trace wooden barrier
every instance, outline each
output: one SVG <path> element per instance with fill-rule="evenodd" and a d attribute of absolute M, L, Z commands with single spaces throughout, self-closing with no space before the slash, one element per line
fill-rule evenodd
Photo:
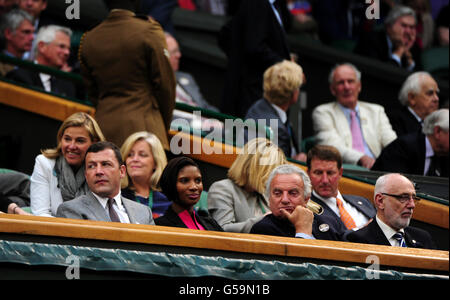
<path fill-rule="evenodd" d="M 369 255 L 376 255 L 383 267 L 391 267 L 440 271 L 449 271 L 449 251 L 406 248 L 319 240 L 309 240 L 260 235 L 204 231 L 170 227 L 146 225 L 127 224 L 43 217 L 0 214 L 0 232 L 33 235 L 122 242 L 194 248 L 288 257 L 294 257 L 360 264 L 366 264 L 366 260 Z"/>
<path fill-rule="evenodd" d="M 85 112 L 94 117 L 95 108 L 85 105 L 40 92 L 25 88 L 5 82 L 0 81 L 0 103 L 45 116 L 56 120 L 63 121 L 72 114 L 78 112 Z"/>

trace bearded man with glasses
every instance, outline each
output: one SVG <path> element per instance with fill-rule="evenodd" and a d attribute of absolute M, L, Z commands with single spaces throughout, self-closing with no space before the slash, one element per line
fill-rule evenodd
<path fill-rule="evenodd" d="M 391 173 L 379 177 L 375 184 L 374 199 L 374 204 L 377 210 L 376 218 L 365 227 L 350 233 L 345 237 L 350 242 L 418 248 L 436 249 L 435 243 L 429 233 L 421 229 L 409 226 L 416 204 L 420 199 L 416 194 L 414 185 L 409 179 L 402 175 L 397 173 Z"/>

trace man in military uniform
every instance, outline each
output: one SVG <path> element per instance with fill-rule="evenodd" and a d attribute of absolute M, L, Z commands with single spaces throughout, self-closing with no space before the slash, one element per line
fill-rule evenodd
<path fill-rule="evenodd" d="M 106 138 L 120 147 L 125 139 L 132 133 L 145 130 L 154 133 L 161 141 L 165 149 L 169 149 L 168 132 L 175 103 L 175 89 L 176 85 L 175 76 L 171 67 L 163 30 L 157 22 L 135 14 L 138 0 L 104 0 L 111 12 L 104 21 L 84 35 L 81 42 L 79 53 L 83 77 L 88 89 L 89 98 L 96 106 L 96 118 Z"/>

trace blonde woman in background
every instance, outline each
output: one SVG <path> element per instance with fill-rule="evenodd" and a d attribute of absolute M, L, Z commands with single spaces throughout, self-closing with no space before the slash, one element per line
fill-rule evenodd
<path fill-rule="evenodd" d="M 286 163 L 286 158 L 282 150 L 270 141 L 264 138 L 257 138 L 248 142 L 244 147 L 228 171 L 228 178 L 212 184 L 208 192 L 208 209 L 211 215 L 226 232 L 236 232 L 249 233 L 253 225 L 262 219 L 264 215 L 270 211 L 267 200 L 264 196 L 265 192 L 265 183 L 271 171 L 277 166 Z"/>
<path fill-rule="evenodd" d="M 125 141 L 121 148 L 121 154 L 127 168 L 127 176 L 123 178 L 121 183 L 122 191 L 122 195 L 126 198 L 130 199 L 150 207 L 153 213 L 153 218 L 155 219 L 163 215 L 171 203 L 164 194 L 160 192 L 158 185 L 159 180 L 163 171 L 167 164 L 167 159 L 162 144 L 155 134 L 144 131 L 140 131 L 129 136 Z"/>
<path fill-rule="evenodd" d="M 57 135 L 57 148 L 43 150 L 41 154 L 36 157 L 34 169 L 30 179 L 30 205 L 32 213 L 39 216 L 55 216 L 58 206 L 65 201 L 71 200 L 79 196 L 86 194 L 89 190 L 85 180 L 84 169 L 84 161 L 86 152 L 90 145 L 96 142 L 105 140 L 100 128 L 94 118 L 87 114 L 82 112 L 78 112 L 68 117 L 63 123 L 59 129 Z"/>

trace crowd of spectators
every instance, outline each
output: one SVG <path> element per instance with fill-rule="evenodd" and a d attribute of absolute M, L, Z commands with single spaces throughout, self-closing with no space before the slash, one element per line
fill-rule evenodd
<path fill-rule="evenodd" d="M 324 1 L 244 0 L 239 6 L 236 1 L 214 0 L 144 1 L 139 9 L 135 0 L 105 0 L 110 11 L 107 18 L 80 38 L 79 62 L 88 97 L 96 109 L 95 118 L 83 113 L 74 114 L 64 121 L 57 135 L 57 148 L 44 150 L 36 159 L 30 183 L 29 211 L 32 215 L 182 227 L 194 229 L 266 234 L 293 237 L 361 242 L 399 246 L 435 248 L 432 238 L 421 230 L 408 226 L 417 200 L 414 184 L 401 174 L 390 174 L 378 179 L 372 201 L 352 195 L 341 195 L 337 188 L 344 163 L 359 165 L 367 169 L 431 176 L 448 177 L 449 133 L 448 109 L 439 109 L 438 85 L 430 73 L 416 71 L 421 70 L 421 53 L 432 46 L 448 46 L 448 1 L 438 8 L 427 1 L 373 1 L 372 5 L 380 4 L 380 19 L 367 19 L 368 4 L 363 1 Z M 362 101 L 359 97 L 362 88 L 360 71 L 351 63 L 338 64 L 329 72 L 329 91 L 335 99 L 314 109 L 313 118 L 317 146 L 303 154 L 292 131 L 287 112 L 298 99 L 301 86 L 307 77 L 290 51 L 286 34 L 292 30 L 297 33 L 305 32 L 329 46 L 340 40 L 353 40 L 355 53 L 392 64 L 412 73 L 398 92 L 403 107 L 402 111 L 386 113 L 381 105 Z M 228 171 L 228 178 L 214 183 L 204 192 L 202 170 L 192 159 L 180 157 L 167 161 L 164 150 L 170 151 L 168 132 L 177 98 L 181 102 L 246 119 L 279 119 L 274 129 L 280 138 L 274 143 L 265 139 L 250 139 Z M 47 0 L 0 1 L 0 42 L 3 54 L 63 72 L 74 72 L 74 67 L 69 64 L 72 29 L 56 24 L 43 13 L 48 7 Z M 176 6 L 186 9 L 231 17 L 220 32 L 219 44 L 228 59 L 224 96 L 218 109 L 204 99 L 193 77 L 179 70 L 178 63 L 181 55 L 171 17 Z M 70 82 L 58 80 L 47 73 L 0 62 L 1 76 L 52 93 L 68 97 L 77 97 L 76 87 Z M 0 208 L 7 213 L 28 214 L 2 190 L 0 194 Z M 308 173 L 286 164 L 288 157 L 307 162 Z M 195 207 L 206 193 L 208 208 L 205 212 Z M 386 238 L 374 239 L 370 237 L 381 230 Z M 418 143 L 421 151 L 412 151 Z M 418 164 L 413 169 L 411 160 Z"/>

